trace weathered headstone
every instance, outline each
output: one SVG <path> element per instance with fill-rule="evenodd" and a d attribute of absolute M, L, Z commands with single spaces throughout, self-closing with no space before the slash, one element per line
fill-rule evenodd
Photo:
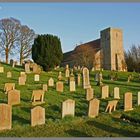
<path fill-rule="evenodd" d="M 86 90 L 86 100 L 88 100 L 88 101 L 94 98 L 93 97 L 94 92 L 93 88 L 89 88 L 87 89 Z"/>
<path fill-rule="evenodd" d="M 24 77 L 23 78 L 25 81 L 26 83 L 27 76 L 25 72 L 20 72 L 20 77 Z"/>
<path fill-rule="evenodd" d="M 98 80 L 97 84 L 98 86 L 102 86 L 104 84 L 102 83 L 103 77 L 101 72 L 99 72 L 98 76 Z"/>
<path fill-rule="evenodd" d="M 70 92 L 74 92 L 76 90 L 75 85 L 75 80 L 73 75 L 72 77 L 70 77 L 69 85 L 70 91 Z"/>
<path fill-rule="evenodd" d="M 70 73 L 69 69 L 66 69 L 65 72 L 65 76 L 67 79 L 70 75 Z"/>
<path fill-rule="evenodd" d="M 20 90 L 10 90 L 8 93 L 8 104 L 11 105 L 15 105 L 20 104 Z"/>
<path fill-rule="evenodd" d="M 53 87 L 54 86 L 54 82 L 53 78 L 50 78 L 48 82 L 48 86 Z"/>
<path fill-rule="evenodd" d="M 44 100 L 44 91 L 42 90 L 33 90 L 32 97 L 31 96 L 32 105 L 35 105 L 45 103 Z"/>
<path fill-rule="evenodd" d="M 47 84 L 43 84 L 43 91 L 48 91 L 48 85 Z"/>
<path fill-rule="evenodd" d="M 99 110 L 100 100 L 99 100 L 95 98 L 91 100 L 90 99 L 89 103 L 88 116 L 93 118 L 97 116 L 98 116 L 99 112 Z"/>
<path fill-rule="evenodd" d="M 74 116 L 75 112 L 75 101 L 70 99 L 67 100 L 62 103 L 62 118 L 63 118 L 68 115 Z"/>
<path fill-rule="evenodd" d="M 39 81 L 40 79 L 40 75 L 36 74 L 34 76 L 34 81 Z"/>
<path fill-rule="evenodd" d="M 18 80 L 19 85 L 25 85 L 25 77 L 19 77 L 19 82 Z"/>
<path fill-rule="evenodd" d="M 10 105 L 6 104 L 0 104 L 0 130 L 2 130 L 11 129 L 12 125 L 12 110 Z"/>
<path fill-rule="evenodd" d="M 138 93 L 138 105 L 140 105 L 140 90 Z"/>
<path fill-rule="evenodd" d="M 7 73 L 7 78 L 11 78 L 12 76 L 12 74 L 9 70 Z"/>
<path fill-rule="evenodd" d="M 58 80 L 62 80 L 62 72 L 59 72 L 58 79 Z"/>
<path fill-rule="evenodd" d="M 114 90 L 114 98 L 116 99 L 120 99 L 119 88 L 120 87 L 115 87 Z"/>
<path fill-rule="evenodd" d="M 85 89 L 89 88 L 90 84 L 89 75 L 89 71 L 85 66 L 83 69 L 83 88 Z"/>
<path fill-rule="evenodd" d="M 111 112 L 116 110 L 116 105 L 117 107 L 118 100 L 111 100 L 113 101 L 108 101 L 108 104 L 105 111 L 106 113 L 109 109 L 109 113 L 111 113 Z"/>
<path fill-rule="evenodd" d="M 41 125 L 45 124 L 45 108 L 41 107 L 42 106 L 37 106 L 32 109 L 31 110 L 31 126 Z"/>
<path fill-rule="evenodd" d="M 124 95 L 124 111 L 126 111 L 133 110 L 132 105 L 132 93 L 130 92 L 126 92 Z"/>
<path fill-rule="evenodd" d="M 4 67 L 0 67 L 0 73 L 4 73 Z"/>
<path fill-rule="evenodd" d="M 63 92 L 63 82 L 59 81 L 56 83 L 56 91 L 61 92 Z"/>
<path fill-rule="evenodd" d="M 25 71 L 26 73 L 30 73 L 30 65 L 31 64 L 27 63 L 25 65 Z"/>
<path fill-rule="evenodd" d="M 81 74 L 78 74 L 77 79 L 77 85 L 80 86 L 81 84 Z"/>
<path fill-rule="evenodd" d="M 101 86 L 101 94 L 102 94 L 101 98 L 104 99 L 109 97 L 109 86 L 107 85 L 103 85 L 105 86 Z"/>
<path fill-rule="evenodd" d="M 6 95 L 8 91 L 16 89 L 15 88 L 15 83 L 5 83 L 4 89 L 5 93 Z"/>

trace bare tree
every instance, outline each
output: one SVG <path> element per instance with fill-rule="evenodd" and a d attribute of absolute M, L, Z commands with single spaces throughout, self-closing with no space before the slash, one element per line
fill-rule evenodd
<path fill-rule="evenodd" d="M 19 46 L 20 60 L 20 64 L 22 64 L 24 59 L 28 58 L 31 54 L 32 45 L 35 37 L 35 32 L 27 26 L 25 25 L 23 26 L 21 26 L 20 31 L 20 37 L 19 42 L 20 48 Z"/>
<path fill-rule="evenodd" d="M 20 21 L 16 19 L 12 18 L 4 18 L 6 19 L 1 19 L 0 22 L 0 47 L 1 51 L 4 51 L 6 59 L 6 63 L 8 63 L 9 59 L 9 53 L 11 53 L 12 49 L 15 47 L 17 42 L 19 38 L 20 26 Z"/>

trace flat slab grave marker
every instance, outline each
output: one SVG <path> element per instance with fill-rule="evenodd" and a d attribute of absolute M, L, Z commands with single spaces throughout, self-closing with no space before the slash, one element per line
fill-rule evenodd
<path fill-rule="evenodd" d="M 45 124 L 45 108 L 41 107 L 42 106 L 37 106 L 32 109 L 31 110 L 31 126 L 41 125 Z"/>
<path fill-rule="evenodd" d="M 56 83 L 56 91 L 60 92 L 64 92 L 63 91 L 64 86 L 63 88 L 63 82 L 59 81 Z"/>
<path fill-rule="evenodd" d="M 114 90 L 114 99 L 120 99 L 120 94 L 119 87 L 115 87 Z"/>
<path fill-rule="evenodd" d="M 87 89 L 86 90 L 86 100 L 88 101 L 94 98 L 93 97 L 94 92 L 93 88 L 89 88 Z"/>
<path fill-rule="evenodd" d="M 75 101 L 70 99 L 67 100 L 62 103 L 62 118 L 63 118 L 68 115 L 74 116 L 75 112 Z"/>
<path fill-rule="evenodd" d="M 10 105 L 6 104 L 0 104 L 0 130 L 2 130 L 11 129 L 12 125 L 12 109 Z"/>
<path fill-rule="evenodd" d="M 107 85 L 103 86 L 101 86 L 101 98 L 104 99 L 109 97 L 109 86 Z"/>
<path fill-rule="evenodd" d="M 8 93 L 8 104 L 11 105 L 16 105 L 20 104 L 20 90 L 10 90 Z"/>
<path fill-rule="evenodd" d="M 88 117 L 95 118 L 97 115 L 98 117 L 99 111 L 100 100 L 99 100 L 95 98 L 89 101 Z"/>
<path fill-rule="evenodd" d="M 130 92 L 126 92 L 124 95 L 124 111 L 126 111 L 133 110 L 132 105 L 132 93 Z"/>
<path fill-rule="evenodd" d="M 8 92 L 8 91 L 16 89 L 15 88 L 15 83 L 5 83 L 4 90 L 6 95 Z"/>
<path fill-rule="evenodd" d="M 109 113 L 111 114 L 111 112 L 116 110 L 116 105 L 117 107 L 118 100 L 111 100 L 113 101 L 108 101 L 108 104 L 105 111 L 106 113 L 109 109 Z"/>
<path fill-rule="evenodd" d="M 32 105 L 36 105 L 45 103 L 44 100 L 44 91 L 42 90 L 33 90 L 32 97 L 31 96 Z"/>
<path fill-rule="evenodd" d="M 89 75 L 89 71 L 85 66 L 83 69 L 83 88 L 85 89 L 89 88 L 90 84 Z"/>

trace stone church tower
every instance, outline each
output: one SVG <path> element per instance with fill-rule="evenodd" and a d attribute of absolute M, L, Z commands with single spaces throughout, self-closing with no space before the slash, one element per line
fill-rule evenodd
<path fill-rule="evenodd" d="M 102 60 L 103 69 L 108 70 L 114 70 L 123 71 L 124 69 L 124 65 L 125 61 L 124 57 L 123 42 L 123 34 L 121 29 L 109 28 L 106 29 L 101 31 L 100 34 L 101 43 L 102 55 L 103 59 Z"/>

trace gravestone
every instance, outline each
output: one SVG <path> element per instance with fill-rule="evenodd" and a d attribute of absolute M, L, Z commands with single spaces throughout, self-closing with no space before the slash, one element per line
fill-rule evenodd
<path fill-rule="evenodd" d="M 70 75 L 70 73 L 69 69 L 66 69 L 65 72 L 65 76 L 67 79 Z"/>
<path fill-rule="evenodd" d="M 23 78 L 25 81 L 26 83 L 27 76 L 25 72 L 20 72 L 20 77 L 24 77 Z"/>
<path fill-rule="evenodd" d="M 18 83 L 20 84 L 18 85 L 25 85 L 25 77 L 19 77 Z"/>
<path fill-rule="evenodd" d="M 86 89 L 86 100 L 88 100 L 88 101 L 92 99 L 93 99 L 93 95 L 94 91 L 93 88 L 90 88 Z"/>
<path fill-rule="evenodd" d="M 48 91 L 48 85 L 47 84 L 43 84 L 43 91 Z"/>
<path fill-rule="evenodd" d="M 138 105 L 140 105 L 140 92 L 138 92 Z"/>
<path fill-rule="evenodd" d="M 101 98 L 104 99 L 109 97 L 109 86 L 107 85 L 103 85 L 105 86 L 101 86 L 101 94 L 102 94 Z"/>
<path fill-rule="evenodd" d="M 10 65 L 13 66 L 14 60 L 12 59 L 10 59 Z"/>
<path fill-rule="evenodd" d="M 75 87 L 75 80 L 73 75 L 72 77 L 70 77 L 69 85 L 70 91 L 70 92 L 74 92 L 76 90 Z"/>
<path fill-rule="evenodd" d="M 36 74 L 34 76 L 34 81 L 36 81 L 36 82 L 40 80 L 40 75 Z"/>
<path fill-rule="evenodd" d="M 31 126 L 41 125 L 45 124 L 45 108 L 41 107 L 42 106 L 37 106 L 32 109 L 31 110 Z"/>
<path fill-rule="evenodd" d="M 8 91 L 16 89 L 15 88 L 15 83 L 5 83 L 4 89 L 5 93 L 6 95 Z"/>
<path fill-rule="evenodd" d="M 118 100 L 111 100 L 113 101 L 108 101 L 108 104 L 105 111 L 106 113 L 109 109 L 109 113 L 111 114 L 111 112 L 116 110 L 116 105 L 117 107 Z"/>
<path fill-rule="evenodd" d="M 62 72 L 59 72 L 58 79 L 58 80 L 62 80 Z"/>
<path fill-rule="evenodd" d="M 9 70 L 7 73 L 7 78 L 11 78 L 12 76 L 12 74 Z"/>
<path fill-rule="evenodd" d="M 115 87 L 114 90 L 114 98 L 116 99 L 120 99 L 120 97 L 119 94 L 120 96 L 119 91 L 119 87 Z"/>
<path fill-rule="evenodd" d="M 0 104 L 0 130 L 2 130 L 11 129 L 12 125 L 12 109 L 10 105 L 6 104 Z"/>
<path fill-rule="evenodd" d="M 93 66 L 91 71 L 93 71 L 91 72 L 95 71 L 95 70 Z"/>
<path fill-rule="evenodd" d="M 89 88 L 90 84 L 89 77 L 89 71 L 85 66 L 83 69 L 83 88 L 85 89 Z"/>
<path fill-rule="evenodd" d="M 102 83 L 103 77 L 101 72 L 99 72 L 98 76 L 98 80 L 97 84 L 98 86 L 102 86 L 104 84 Z"/>
<path fill-rule="evenodd" d="M 124 111 L 126 111 L 133 110 L 132 105 L 132 93 L 130 92 L 128 92 L 124 94 Z"/>
<path fill-rule="evenodd" d="M 63 82 L 59 81 L 56 83 L 56 91 L 61 92 L 63 92 Z"/>
<path fill-rule="evenodd" d="M 45 103 L 44 100 L 44 91 L 42 90 L 33 90 L 32 97 L 31 96 L 32 105 L 36 105 Z"/>
<path fill-rule="evenodd" d="M 80 86 L 81 84 L 81 74 L 78 74 L 77 79 L 77 85 Z"/>
<path fill-rule="evenodd" d="M 20 104 L 20 91 L 18 90 L 10 90 L 8 93 L 8 104 L 11 105 L 15 105 Z"/>
<path fill-rule="evenodd" d="M 30 73 L 30 63 L 26 63 L 25 66 L 25 71 L 26 73 Z"/>
<path fill-rule="evenodd" d="M 54 82 L 53 78 L 50 78 L 48 82 L 48 86 L 53 87 L 54 86 Z"/>
<path fill-rule="evenodd" d="M 92 117 L 93 118 L 97 116 L 98 116 L 99 112 L 99 110 L 100 100 L 99 100 L 95 98 L 89 101 L 88 117 Z"/>
<path fill-rule="evenodd" d="M 67 100 L 62 103 L 62 118 L 63 118 L 68 115 L 74 116 L 75 112 L 75 101 L 70 99 Z"/>
<path fill-rule="evenodd" d="M 0 65 L 0 73 L 4 73 L 4 67 L 1 67 Z"/>
<path fill-rule="evenodd" d="M 69 65 L 67 63 L 66 68 L 67 69 L 69 69 Z"/>

